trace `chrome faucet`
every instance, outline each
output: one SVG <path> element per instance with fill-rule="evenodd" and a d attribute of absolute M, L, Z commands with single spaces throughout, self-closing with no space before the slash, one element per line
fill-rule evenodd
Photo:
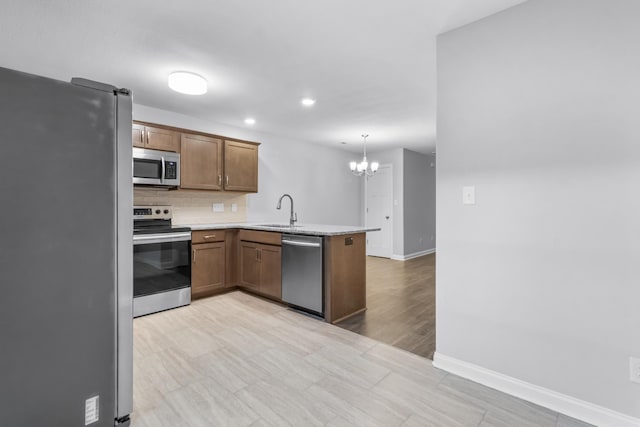
<path fill-rule="evenodd" d="M 290 199 L 291 204 L 290 217 L 290 227 L 294 227 L 295 226 L 295 222 L 297 222 L 297 213 L 294 213 L 294 205 L 293 198 L 288 194 L 283 194 L 278 201 L 276 208 L 276 209 L 280 210 L 281 208 L 282 199 L 286 197 Z"/>

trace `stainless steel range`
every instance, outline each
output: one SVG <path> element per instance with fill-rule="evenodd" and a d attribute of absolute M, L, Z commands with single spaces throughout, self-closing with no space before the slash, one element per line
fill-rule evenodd
<path fill-rule="evenodd" d="M 133 304 L 133 312 L 136 317 L 190 304 L 191 298 L 191 230 L 187 227 L 172 227 L 172 206 L 134 206 L 133 211 L 134 225 L 133 248 L 134 297 Z"/>

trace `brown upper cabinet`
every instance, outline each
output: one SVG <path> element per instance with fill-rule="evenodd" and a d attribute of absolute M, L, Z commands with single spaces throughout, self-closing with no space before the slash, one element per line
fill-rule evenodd
<path fill-rule="evenodd" d="M 180 187 L 188 189 L 222 190 L 223 172 L 223 140 L 201 135 L 181 133 L 181 170 Z"/>
<path fill-rule="evenodd" d="M 249 193 L 258 191 L 258 148 L 260 144 L 256 142 L 233 140 L 220 136 L 166 126 L 140 122 L 133 122 L 132 127 L 132 141 L 134 147 L 147 148 L 156 150 L 177 152 L 181 153 L 180 170 L 180 188 L 221 191 L 233 191 Z"/>
<path fill-rule="evenodd" d="M 132 138 L 133 146 L 164 151 L 180 152 L 180 133 L 173 130 L 145 125 L 138 123 L 132 123 Z"/>
<path fill-rule="evenodd" d="M 258 192 L 258 144 L 254 143 L 231 140 L 224 140 L 224 170 L 225 174 L 224 183 L 224 189 L 229 191 Z"/>
<path fill-rule="evenodd" d="M 144 148 L 145 146 L 145 141 L 144 137 L 145 133 L 144 129 L 144 125 L 133 123 L 132 126 L 132 142 L 134 147 Z"/>

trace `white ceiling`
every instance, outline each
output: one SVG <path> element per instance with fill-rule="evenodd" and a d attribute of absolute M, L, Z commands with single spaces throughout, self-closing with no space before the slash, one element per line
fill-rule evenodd
<path fill-rule="evenodd" d="M 12 68 L 65 80 L 78 76 L 133 89 L 134 102 L 230 125 L 245 127 L 244 119 L 250 116 L 256 119 L 255 129 L 297 140 L 326 144 L 353 150 L 361 150 L 362 132 L 370 134 L 367 143 L 371 150 L 401 146 L 429 154 L 435 147 L 435 36 L 439 33 L 468 23 L 520 3 L 525 0 L 159 0 L 4 0 L 0 17 L 0 66 Z M 169 73 L 176 70 L 189 70 L 203 75 L 209 82 L 209 93 L 200 97 L 177 94 L 168 89 L 166 81 Z M 306 109 L 300 105 L 300 99 L 306 96 L 318 99 L 315 106 Z"/>

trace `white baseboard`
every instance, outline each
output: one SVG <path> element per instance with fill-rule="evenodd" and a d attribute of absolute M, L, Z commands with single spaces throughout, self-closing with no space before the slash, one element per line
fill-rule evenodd
<path fill-rule="evenodd" d="M 459 376 L 550 409 L 566 415 L 600 427 L 640 427 L 640 419 L 594 404 L 523 381 L 473 364 L 440 354 L 437 351 L 434 355 L 433 366 Z"/>
<path fill-rule="evenodd" d="M 436 248 L 431 248 L 433 249 L 428 249 L 423 251 L 417 252 L 411 253 L 413 254 L 403 255 L 392 255 L 391 258 L 393 260 L 405 261 L 411 259 L 426 255 L 431 254 L 436 252 Z"/>

